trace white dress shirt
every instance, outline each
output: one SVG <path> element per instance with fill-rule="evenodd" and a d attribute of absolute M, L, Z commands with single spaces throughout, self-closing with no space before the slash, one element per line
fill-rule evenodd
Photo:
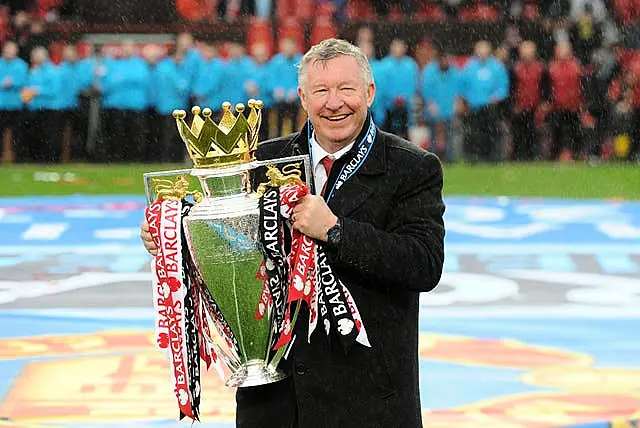
<path fill-rule="evenodd" d="M 354 143 L 352 143 L 332 154 L 325 151 L 318 143 L 313 133 L 310 140 L 311 148 L 312 168 L 315 187 L 315 194 L 320 194 L 320 193 L 328 178 L 324 167 L 321 162 L 324 157 L 329 156 L 334 159 L 338 159 L 347 153 L 352 147 Z"/>

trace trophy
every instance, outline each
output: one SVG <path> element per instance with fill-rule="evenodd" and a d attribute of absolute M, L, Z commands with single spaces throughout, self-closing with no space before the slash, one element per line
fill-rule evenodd
<path fill-rule="evenodd" d="M 192 416 L 181 406 L 188 401 L 189 392 L 199 395 L 199 385 L 189 387 L 180 373 L 190 373 L 199 380 L 199 369 L 181 365 L 185 359 L 198 366 L 200 358 L 222 362 L 217 367 L 228 387 L 244 387 L 265 384 L 282 380 L 287 375 L 277 367 L 288 346 L 273 347 L 285 327 L 283 317 L 288 305 L 286 296 L 278 296 L 271 285 L 269 270 L 279 269 L 286 278 L 287 272 L 265 257 L 264 244 L 261 240 L 261 224 L 277 226 L 278 240 L 284 233 L 280 212 L 274 213 L 276 220 L 270 224 L 264 219 L 269 207 L 261 208 L 268 191 L 292 184 L 308 185 L 308 179 L 311 175 L 308 155 L 266 160 L 256 160 L 262 101 L 248 100 L 248 116 L 244 104 L 236 104 L 235 113 L 230 103 L 224 102 L 220 122 L 215 124 L 210 108 L 192 107 L 193 120 L 190 126 L 186 122 L 186 111 L 178 110 L 173 113 L 181 138 L 195 167 L 188 169 L 146 173 L 144 177 L 148 206 L 147 216 L 153 236 L 157 236 L 159 252 L 153 265 L 157 339 L 160 349 L 171 355 L 177 397 L 183 413 Z M 280 284 L 282 290 L 286 293 L 286 285 Z M 178 352 L 180 342 L 184 349 Z"/>

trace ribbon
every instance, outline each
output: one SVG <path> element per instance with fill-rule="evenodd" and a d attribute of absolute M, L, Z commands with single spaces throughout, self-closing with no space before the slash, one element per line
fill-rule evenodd
<path fill-rule="evenodd" d="M 145 214 L 150 227 L 150 233 L 158 251 L 153 263 L 154 283 L 153 294 L 156 313 L 156 342 L 160 349 L 169 356 L 175 393 L 180 411 L 180 420 L 185 416 L 198 421 L 199 391 L 199 361 L 197 351 L 197 342 L 194 322 L 193 303 L 188 296 L 184 273 L 182 250 L 182 230 L 181 226 L 182 202 L 172 200 L 161 200 L 152 204 L 146 209 Z"/>
<path fill-rule="evenodd" d="M 365 346 L 370 346 L 360 313 L 351 295 L 345 285 L 337 278 L 327 260 L 323 248 L 312 239 L 295 230 L 291 230 L 291 250 L 286 259 L 289 267 L 285 292 L 286 300 L 284 319 L 277 319 L 279 336 L 274 346 L 274 350 L 291 342 L 292 333 L 290 309 L 292 302 L 305 301 L 310 311 L 309 317 L 308 342 L 320 319 L 328 339 L 332 330 L 336 332 L 346 354 L 357 341 Z M 279 205 L 275 200 L 276 193 L 266 191 L 261 202 L 261 237 L 269 234 L 273 235 L 273 225 L 267 225 L 264 221 L 266 215 L 263 211 L 268 207 L 271 215 L 278 206 L 280 215 L 286 219 L 291 217 L 294 207 L 302 197 L 310 192 L 305 184 L 295 184 L 279 188 Z M 269 266 L 270 259 L 280 259 L 282 253 L 280 240 L 277 249 L 273 243 L 268 250 L 263 239 L 263 249 L 265 256 L 266 277 L 265 284 L 271 281 Z M 269 300 L 265 295 L 273 288 L 265 285 L 255 316 L 264 316 L 265 304 Z M 278 272 L 277 285 L 282 287 L 282 274 Z M 273 299 L 274 308 L 282 304 L 280 300 Z M 281 236 L 279 228 L 277 237 Z"/>
<path fill-rule="evenodd" d="M 289 316 L 286 281 L 287 275 L 287 261 L 284 256 L 283 239 L 280 216 L 280 198 L 279 187 L 268 186 L 259 202 L 259 239 L 264 258 L 264 264 L 267 287 L 271 296 L 274 320 L 272 324 L 273 340 L 273 346 L 281 343 L 280 336 L 290 334 L 290 324 L 285 323 Z M 264 312 L 259 307 L 257 312 Z"/>

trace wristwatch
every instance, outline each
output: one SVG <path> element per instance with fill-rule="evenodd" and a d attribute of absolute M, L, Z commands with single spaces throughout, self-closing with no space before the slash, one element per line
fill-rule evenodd
<path fill-rule="evenodd" d="M 334 248 L 338 247 L 342 239 L 342 232 L 343 232 L 341 219 L 339 217 L 336 224 L 330 228 L 327 232 L 327 245 Z"/>

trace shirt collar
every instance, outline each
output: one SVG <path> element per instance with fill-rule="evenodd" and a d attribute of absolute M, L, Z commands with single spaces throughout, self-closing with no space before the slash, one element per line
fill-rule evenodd
<path fill-rule="evenodd" d="M 325 156 L 330 155 L 335 159 L 338 159 L 347 153 L 353 146 L 354 142 L 350 144 L 336 152 L 331 154 L 326 151 L 320 146 L 315 137 L 315 133 L 312 133 L 310 140 L 311 148 L 311 156 L 313 161 L 312 170 L 314 171 L 321 161 Z"/>

